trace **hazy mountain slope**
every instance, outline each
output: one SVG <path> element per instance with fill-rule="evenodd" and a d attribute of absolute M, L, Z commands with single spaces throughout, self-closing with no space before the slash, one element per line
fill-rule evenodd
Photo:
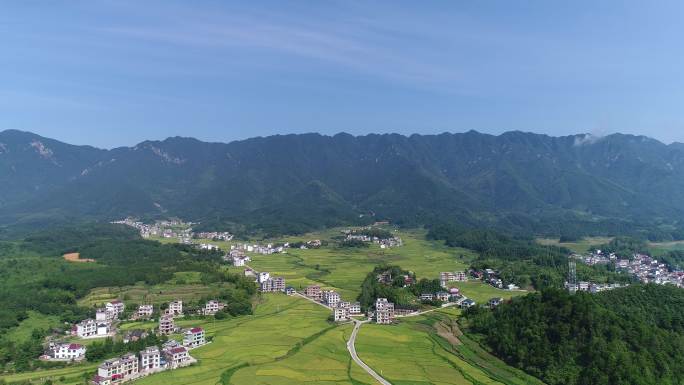
<path fill-rule="evenodd" d="M 410 224 L 432 223 L 436 220 L 452 220 L 464 223 L 539 230 L 552 226 L 565 227 L 573 223 L 614 223 L 618 226 L 677 224 L 684 210 L 684 145 L 666 145 L 649 138 L 617 134 L 602 138 L 580 135 L 560 137 L 514 132 L 496 136 L 477 133 L 402 136 L 396 134 L 355 137 L 347 134 L 324 136 L 316 134 L 282 135 L 226 143 L 207 143 L 188 138 L 170 138 L 163 141 L 146 141 L 136 146 L 105 150 L 67 144 L 16 131 L 0 132 L 1 219 L 6 223 L 21 220 L 61 216 L 112 219 L 127 215 L 150 216 L 178 216 L 207 223 L 237 222 L 258 226 L 301 229 L 384 218 Z"/>

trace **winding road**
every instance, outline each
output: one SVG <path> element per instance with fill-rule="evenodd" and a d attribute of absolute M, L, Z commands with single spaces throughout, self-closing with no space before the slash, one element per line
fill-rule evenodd
<path fill-rule="evenodd" d="M 393 385 L 378 374 L 371 368 L 360 359 L 357 354 L 355 348 L 355 341 L 358 331 L 363 323 L 369 322 L 365 321 L 354 320 L 354 328 L 347 344 L 347 348 L 353 360 L 370 375 L 383 385 Z"/>

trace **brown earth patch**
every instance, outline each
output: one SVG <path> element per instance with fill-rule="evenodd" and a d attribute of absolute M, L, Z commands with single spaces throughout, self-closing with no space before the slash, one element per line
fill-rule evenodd
<path fill-rule="evenodd" d="M 80 258 L 80 254 L 78 253 L 68 253 L 63 255 L 63 257 L 66 261 L 71 262 L 78 262 L 82 263 L 89 262 L 95 262 L 95 260 L 90 258 L 82 259 Z"/>
<path fill-rule="evenodd" d="M 446 340 L 454 346 L 463 344 L 458 338 L 462 333 L 458 327 L 455 321 L 451 320 L 451 322 L 447 321 L 443 321 L 437 322 L 434 325 L 438 335 Z"/>

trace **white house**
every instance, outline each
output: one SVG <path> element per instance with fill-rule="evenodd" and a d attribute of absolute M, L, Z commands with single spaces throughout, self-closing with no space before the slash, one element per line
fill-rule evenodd
<path fill-rule="evenodd" d="M 153 312 L 153 305 L 139 305 L 137 313 L 138 318 L 148 318 L 152 316 Z"/>
<path fill-rule="evenodd" d="M 86 347 L 82 345 L 73 343 L 51 343 L 48 348 L 44 357 L 48 360 L 63 361 L 79 361 L 85 359 Z"/>
<path fill-rule="evenodd" d="M 161 354 L 157 346 L 151 346 L 153 347 L 148 347 L 144 350 L 140 352 L 140 370 L 158 369 L 161 365 Z"/>
<path fill-rule="evenodd" d="M 270 278 L 270 276 L 269 272 L 259 272 L 257 278 L 259 283 L 260 283 L 264 282 Z"/>
<path fill-rule="evenodd" d="M 203 329 L 198 327 L 196 327 L 185 331 L 183 338 L 183 345 L 190 349 L 198 347 L 204 345 L 206 342 L 205 337 L 205 333 Z"/>
<path fill-rule="evenodd" d="M 168 308 L 168 313 L 174 316 L 183 314 L 183 304 L 182 300 L 177 300 L 170 302 Z"/>
<path fill-rule="evenodd" d="M 120 300 L 115 300 L 105 304 L 105 310 L 115 314 L 115 316 L 113 317 L 117 318 L 124 312 L 125 308 L 125 304 Z"/>
<path fill-rule="evenodd" d="M 97 331 L 98 327 L 96 321 L 92 319 L 87 319 L 82 321 L 75 326 L 75 334 L 80 337 L 83 338 L 91 337 L 97 335 Z"/>
<path fill-rule="evenodd" d="M 340 294 L 336 292 L 331 290 L 329 291 L 325 291 L 323 294 L 323 298 L 327 305 L 333 308 L 337 306 L 340 301 Z"/>
<path fill-rule="evenodd" d="M 334 321 L 337 322 L 349 321 L 351 317 L 350 316 L 349 308 L 341 305 L 342 304 L 339 304 L 333 309 Z"/>
<path fill-rule="evenodd" d="M 205 305 L 203 312 L 204 315 L 214 315 L 225 307 L 225 304 L 222 303 L 216 300 L 209 300 Z"/>
<path fill-rule="evenodd" d="M 394 303 L 390 303 L 386 298 L 377 298 L 375 305 L 375 313 L 376 323 L 381 324 L 391 324 L 394 320 Z"/>

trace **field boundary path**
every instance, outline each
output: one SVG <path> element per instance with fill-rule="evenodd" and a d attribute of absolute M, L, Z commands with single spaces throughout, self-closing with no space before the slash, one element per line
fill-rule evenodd
<path fill-rule="evenodd" d="M 367 321 L 362 321 L 354 320 L 355 325 L 349 340 L 347 343 L 347 348 L 353 360 L 370 375 L 380 383 L 383 385 L 393 385 L 377 373 L 360 359 L 357 354 L 355 348 L 355 341 L 358 331 L 363 323 L 369 322 Z"/>

